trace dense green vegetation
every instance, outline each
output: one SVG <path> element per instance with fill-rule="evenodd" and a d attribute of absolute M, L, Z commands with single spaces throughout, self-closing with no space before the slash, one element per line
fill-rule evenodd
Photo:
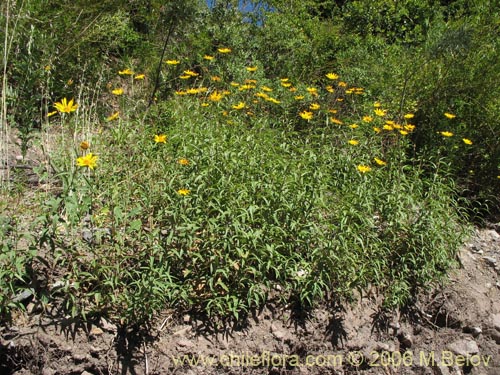
<path fill-rule="evenodd" d="M 455 262 L 455 256 L 467 232 L 467 221 L 497 213 L 500 188 L 499 74 L 500 9 L 496 1 L 270 1 L 256 13 L 240 13 L 235 1 L 217 1 L 213 9 L 198 1 L 87 1 L 9 1 L 1 5 L 2 41 L 2 163 L 8 159 L 8 135 L 18 135 L 23 155 L 34 149 L 43 157 L 37 169 L 43 188 L 32 192 L 37 203 L 23 209 L 9 209 L 9 202 L 34 189 L 15 177 L 2 175 L 4 202 L 0 225 L 0 312 L 4 315 L 23 302 L 12 298 L 27 288 L 44 307 L 57 306 L 77 316 L 105 315 L 124 324 L 143 323 L 165 308 L 202 311 L 213 316 L 238 318 L 272 298 L 306 307 L 329 298 L 348 302 L 354 291 L 375 287 L 384 295 L 387 308 L 407 304 L 420 286 L 442 280 Z"/>

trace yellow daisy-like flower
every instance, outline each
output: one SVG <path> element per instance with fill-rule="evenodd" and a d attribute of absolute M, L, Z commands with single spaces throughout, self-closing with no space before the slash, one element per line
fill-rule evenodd
<path fill-rule="evenodd" d="M 266 86 L 262 86 L 261 89 L 262 91 L 267 92 L 271 92 L 274 90 L 271 88 Z"/>
<path fill-rule="evenodd" d="M 179 76 L 180 79 L 184 79 L 185 80 L 190 78 L 193 76 L 186 74 Z"/>
<path fill-rule="evenodd" d="M 357 168 L 358 171 L 362 173 L 366 173 L 371 171 L 371 167 L 364 165 L 358 165 Z"/>
<path fill-rule="evenodd" d="M 333 87 L 334 86 L 329 85 L 325 87 L 328 92 L 333 93 L 335 91 Z"/>
<path fill-rule="evenodd" d="M 373 129 L 376 133 L 380 133 L 381 131 L 382 130 L 378 127 L 374 127 Z"/>
<path fill-rule="evenodd" d="M 339 75 L 329 72 L 331 73 L 327 73 L 326 76 L 327 78 L 331 80 L 335 80 L 339 78 Z"/>
<path fill-rule="evenodd" d="M 383 127 L 384 130 L 390 131 L 394 130 L 394 127 L 388 124 L 385 124 Z"/>
<path fill-rule="evenodd" d="M 217 102 L 223 99 L 223 94 L 217 91 L 215 91 L 211 93 L 208 98 L 211 101 Z"/>
<path fill-rule="evenodd" d="M 160 135 L 155 135 L 154 137 L 154 141 L 157 143 L 166 143 L 167 137 L 165 134 L 158 134 Z"/>
<path fill-rule="evenodd" d="M 386 115 L 387 111 L 388 110 L 384 110 L 382 109 L 376 108 L 374 111 L 375 115 L 382 117 Z"/>
<path fill-rule="evenodd" d="M 90 146 L 89 142 L 87 141 L 82 141 L 79 146 L 80 146 L 80 149 L 83 150 L 87 150 Z"/>
<path fill-rule="evenodd" d="M 183 96 L 187 95 L 187 92 L 182 90 L 177 90 L 179 91 L 175 91 L 175 94 L 179 96 Z"/>
<path fill-rule="evenodd" d="M 189 75 L 190 76 L 195 77 L 199 75 L 199 73 L 197 73 L 191 70 L 185 70 L 184 73 L 185 75 Z"/>
<path fill-rule="evenodd" d="M 190 194 L 190 190 L 188 189 L 179 189 L 177 192 L 179 195 L 184 196 L 188 195 Z"/>
<path fill-rule="evenodd" d="M 208 61 L 212 61 L 214 58 L 214 56 L 208 55 L 204 55 L 203 58 L 204 59 Z"/>
<path fill-rule="evenodd" d="M 449 119 L 452 119 L 456 117 L 456 115 L 449 113 L 445 112 L 447 113 L 443 113 L 445 114 L 443 115 Z"/>
<path fill-rule="evenodd" d="M 464 138 L 462 140 L 465 144 L 470 145 L 474 144 L 473 143 L 470 139 Z"/>
<path fill-rule="evenodd" d="M 373 121 L 373 118 L 370 116 L 364 116 L 362 119 L 364 122 L 369 123 Z"/>
<path fill-rule="evenodd" d="M 280 81 L 283 82 L 288 82 L 289 80 L 289 78 L 281 78 Z"/>
<path fill-rule="evenodd" d="M 453 136 L 453 133 L 448 131 L 441 131 L 443 132 L 439 132 L 442 136 L 446 137 L 450 137 Z"/>
<path fill-rule="evenodd" d="M 167 60 L 164 62 L 168 65 L 177 65 L 181 62 L 178 60 L 172 59 L 174 60 Z"/>
<path fill-rule="evenodd" d="M 355 146 L 359 144 L 359 141 L 352 139 L 353 140 L 349 140 L 348 142 L 350 145 L 354 145 Z"/>
<path fill-rule="evenodd" d="M 249 72 L 253 72 L 257 71 L 258 67 L 256 66 L 252 66 L 250 67 L 246 67 L 246 70 Z"/>
<path fill-rule="evenodd" d="M 222 80 L 221 77 L 217 76 L 212 76 L 211 79 L 211 81 L 216 82 L 220 82 Z"/>
<path fill-rule="evenodd" d="M 112 94 L 119 96 L 124 94 L 124 90 L 122 88 L 118 88 L 113 90 L 112 89 Z"/>
<path fill-rule="evenodd" d="M 338 83 L 339 87 L 347 87 L 347 83 L 342 81 Z"/>
<path fill-rule="evenodd" d="M 82 167 L 86 167 L 93 170 L 95 168 L 98 158 L 98 156 L 91 154 L 93 153 L 88 153 L 87 155 L 77 158 L 76 162 L 78 166 Z"/>
<path fill-rule="evenodd" d="M 318 95 L 317 90 L 318 89 L 313 87 L 309 87 L 305 89 L 307 90 L 306 91 L 312 95 L 314 96 Z"/>
<path fill-rule="evenodd" d="M 405 119 L 410 119 L 414 118 L 414 114 L 410 113 L 406 114 L 404 116 Z"/>
<path fill-rule="evenodd" d="M 381 107 L 381 103 L 377 101 L 376 102 L 375 101 L 373 105 L 376 109 L 377 108 Z"/>
<path fill-rule="evenodd" d="M 321 106 L 317 103 L 312 103 L 309 108 L 312 110 L 319 110 Z"/>
<path fill-rule="evenodd" d="M 292 86 L 292 83 L 288 82 L 282 82 L 281 85 L 282 86 L 286 88 L 288 88 Z"/>
<path fill-rule="evenodd" d="M 344 124 L 342 123 L 344 122 L 336 118 L 331 117 L 333 118 L 330 118 L 330 121 L 335 124 L 340 125 Z"/>
<path fill-rule="evenodd" d="M 278 104 L 282 103 L 280 101 L 276 99 L 271 97 L 267 97 L 266 99 L 265 97 L 265 100 L 274 104 Z"/>
<path fill-rule="evenodd" d="M 404 136 L 408 135 L 409 134 L 408 131 L 404 130 L 400 130 L 400 134 Z"/>
<path fill-rule="evenodd" d="M 240 102 L 237 104 L 232 106 L 233 109 L 239 110 L 245 108 L 246 106 L 244 102 Z"/>
<path fill-rule="evenodd" d="M 224 54 L 226 54 L 231 53 L 231 49 L 229 48 L 218 48 L 218 52 Z"/>
<path fill-rule="evenodd" d="M 302 95 L 298 95 L 293 98 L 296 100 L 303 100 L 304 98 L 304 96 Z"/>
<path fill-rule="evenodd" d="M 127 69 L 122 70 L 117 73 L 120 75 L 133 75 L 134 73 L 133 71 L 127 68 Z"/>
<path fill-rule="evenodd" d="M 374 160 L 377 165 L 381 166 L 385 166 L 387 163 L 383 160 L 376 157 L 375 156 Z"/>
<path fill-rule="evenodd" d="M 404 129 L 410 132 L 411 132 L 415 129 L 415 125 L 409 124 L 408 124 L 404 126 Z"/>
<path fill-rule="evenodd" d="M 359 125 L 357 124 L 351 124 L 349 127 L 353 129 L 355 129 L 359 127 Z"/>
<path fill-rule="evenodd" d="M 299 114 L 302 119 L 309 120 L 313 118 L 313 113 L 308 111 L 302 111 L 304 112 L 300 112 Z"/>
<path fill-rule="evenodd" d="M 144 80 L 145 78 L 145 74 L 139 74 L 135 76 L 134 79 L 137 80 Z"/>
<path fill-rule="evenodd" d="M 115 112 L 111 115 L 106 118 L 107 121 L 110 122 L 108 121 L 113 121 L 119 118 L 119 112 L 117 112 L 119 111 Z"/>
<path fill-rule="evenodd" d="M 54 103 L 54 106 L 57 110 L 58 111 L 62 113 L 69 113 L 74 112 L 78 108 L 78 104 L 74 103 L 73 99 L 72 99 L 68 102 L 66 98 L 64 98 L 59 102 Z"/>
<path fill-rule="evenodd" d="M 204 107 L 208 107 L 209 105 L 209 103 L 204 102 L 200 104 L 202 105 L 200 106 Z"/>
<path fill-rule="evenodd" d="M 178 162 L 180 165 L 184 165 L 185 166 L 190 164 L 189 160 L 185 158 L 182 158 L 178 160 Z"/>
<path fill-rule="evenodd" d="M 47 113 L 47 117 L 50 117 L 58 113 L 57 109 L 56 111 L 54 111 Z"/>

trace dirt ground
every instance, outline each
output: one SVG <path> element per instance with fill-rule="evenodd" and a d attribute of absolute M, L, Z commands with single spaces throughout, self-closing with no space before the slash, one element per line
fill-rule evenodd
<path fill-rule="evenodd" d="M 451 274 L 450 282 L 438 288 L 430 288 L 418 296 L 416 303 L 406 310 L 388 313 L 380 308 L 380 298 L 370 293 L 352 305 L 320 307 L 301 317 L 290 308 L 275 308 L 272 303 L 237 326 L 217 332 L 204 321 L 193 315 L 177 316 L 166 310 L 146 331 L 125 332 L 106 320 L 85 324 L 57 314 L 52 315 L 33 302 L 27 303 L 26 312 L 18 312 L 9 326 L 0 326 L 0 374 L 17 375 L 38 374 L 42 375 L 137 374 L 248 374 L 252 375 L 305 374 L 332 374 L 389 375 L 400 374 L 439 375 L 500 375 L 500 224 L 476 230 L 475 234 L 460 252 L 461 267 Z"/>
<path fill-rule="evenodd" d="M 351 306 L 317 308 L 307 316 L 296 316 L 290 308 L 274 309 L 270 306 L 256 313 L 240 325 L 224 331 L 216 332 L 195 316 L 175 316 L 167 311 L 145 332 L 122 332 L 114 325 L 102 319 L 94 324 L 82 324 L 63 317 L 50 317 L 40 311 L 32 304 L 27 305 L 27 312 L 18 314 L 11 326 L 0 327 L 0 374 L 86 375 L 93 374 L 295 374 L 347 374 L 496 375 L 500 374 L 500 288 L 499 275 L 500 241 L 499 226 L 488 229 L 477 229 L 474 237 L 462 250 L 460 256 L 462 267 L 454 271 L 448 284 L 442 287 L 426 291 L 410 309 L 388 313 L 379 308 L 380 300 L 371 294 Z"/>

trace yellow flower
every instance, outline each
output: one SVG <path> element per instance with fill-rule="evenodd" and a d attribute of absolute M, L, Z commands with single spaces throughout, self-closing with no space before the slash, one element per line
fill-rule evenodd
<path fill-rule="evenodd" d="M 204 55 L 203 58 L 208 61 L 212 61 L 214 58 L 213 56 L 209 55 Z"/>
<path fill-rule="evenodd" d="M 377 108 L 381 107 L 381 103 L 377 101 L 376 102 L 375 101 L 373 105 L 376 109 Z"/>
<path fill-rule="evenodd" d="M 50 117 L 58 113 L 58 111 L 54 111 L 47 113 L 47 117 Z"/>
<path fill-rule="evenodd" d="M 119 88 L 112 90 L 112 94 L 116 95 L 118 96 L 123 95 L 124 91 L 122 88 Z"/>
<path fill-rule="evenodd" d="M 381 131 L 382 130 L 378 127 L 374 127 L 373 129 L 376 133 L 380 133 Z"/>
<path fill-rule="evenodd" d="M 349 140 L 348 142 L 350 145 L 354 145 L 354 146 L 359 144 L 359 141 L 352 139 L 353 140 Z"/>
<path fill-rule="evenodd" d="M 198 76 L 199 74 L 191 70 L 185 70 L 184 73 L 186 75 L 194 77 Z"/>
<path fill-rule="evenodd" d="M 313 87 L 309 87 L 305 89 L 307 90 L 306 91 L 312 95 L 314 96 L 318 95 L 317 90 L 318 89 Z"/>
<path fill-rule="evenodd" d="M 334 114 L 336 114 L 338 111 L 335 109 L 328 109 L 328 112 Z"/>
<path fill-rule="evenodd" d="M 200 105 L 203 107 L 208 107 L 209 105 L 209 103 L 204 102 Z"/>
<path fill-rule="evenodd" d="M 404 126 L 404 129 L 410 132 L 411 132 L 415 129 L 415 125 L 409 124 L 408 124 Z"/>
<path fill-rule="evenodd" d="M 197 88 L 188 88 L 186 92 L 188 93 L 186 94 L 195 95 L 197 94 L 201 91 Z"/>
<path fill-rule="evenodd" d="M 329 72 L 331 73 L 327 73 L 326 76 L 328 79 L 335 80 L 339 78 L 339 76 L 337 74 L 333 73 Z"/>
<path fill-rule="evenodd" d="M 88 167 L 89 169 L 93 169 L 95 168 L 98 157 L 97 156 L 92 154 L 93 153 L 88 153 L 87 155 L 77 158 L 76 162 L 78 166 L 83 167 Z"/>
<path fill-rule="evenodd" d="M 298 95 L 293 98 L 296 100 L 303 100 L 304 98 L 304 96 L 302 95 Z"/>
<path fill-rule="evenodd" d="M 90 146 L 89 142 L 87 141 L 82 141 L 80 144 L 80 149 L 85 150 L 87 150 Z"/>
<path fill-rule="evenodd" d="M 384 161 L 376 157 L 375 156 L 374 161 L 375 161 L 377 165 L 381 166 L 385 166 L 387 163 Z"/>
<path fill-rule="evenodd" d="M 245 108 L 246 106 L 244 102 L 240 102 L 237 104 L 232 106 L 233 109 L 239 110 Z"/>
<path fill-rule="evenodd" d="M 361 119 L 365 122 L 369 123 L 374 120 L 373 119 L 371 116 L 365 116 Z"/>
<path fill-rule="evenodd" d="M 127 69 L 122 70 L 117 73 L 120 75 L 133 75 L 134 73 L 133 71 L 127 68 Z"/>
<path fill-rule="evenodd" d="M 137 80 L 144 80 L 145 78 L 145 74 L 139 74 L 135 76 L 134 79 Z"/>
<path fill-rule="evenodd" d="M 312 103 L 309 108 L 312 110 L 318 110 L 320 109 L 320 105 L 317 103 Z"/>
<path fill-rule="evenodd" d="M 267 92 L 272 92 L 273 90 L 273 89 L 266 86 L 262 86 L 261 89 L 262 91 Z"/>
<path fill-rule="evenodd" d="M 268 97 L 264 99 L 267 101 L 275 104 L 279 104 L 281 103 L 280 101 L 276 99 L 271 97 Z"/>
<path fill-rule="evenodd" d="M 161 134 L 159 135 L 155 135 L 154 137 L 154 141 L 157 143 L 166 143 L 167 137 L 165 134 Z"/>
<path fill-rule="evenodd" d="M 108 122 L 111 121 L 115 120 L 119 118 L 119 112 L 115 112 L 106 119 Z"/>
<path fill-rule="evenodd" d="M 447 119 L 452 119 L 456 117 L 456 115 L 449 113 L 444 113 L 445 117 L 449 118 Z"/>
<path fill-rule="evenodd" d="M 191 75 L 185 74 L 178 77 L 181 79 L 188 79 L 192 77 Z"/>
<path fill-rule="evenodd" d="M 282 78 L 279 80 L 283 83 L 284 82 L 288 82 L 289 80 L 289 78 Z"/>
<path fill-rule="evenodd" d="M 327 87 L 326 85 L 326 90 L 331 93 L 335 92 L 334 91 L 334 90 L 333 86 L 328 85 Z"/>
<path fill-rule="evenodd" d="M 408 135 L 408 131 L 402 130 L 400 130 L 400 134 L 404 136 L 407 135 Z"/>
<path fill-rule="evenodd" d="M 406 114 L 404 116 L 405 119 L 410 119 L 414 118 L 414 114 L 410 113 Z"/>
<path fill-rule="evenodd" d="M 351 124 L 349 127 L 353 129 L 355 129 L 359 127 L 359 125 L 357 124 Z"/>
<path fill-rule="evenodd" d="M 178 163 L 181 165 L 188 165 L 190 164 L 189 160 L 185 158 L 182 158 L 178 160 Z"/>
<path fill-rule="evenodd" d="M 472 145 L 473 143 L 470 139 L 464 138 L 462 139 L 464 143 L 468 145 Z"/>
<path fill-rule="evenodd" d="M 446 137 L 450 137 L 454 135 L 453 134 L 452 132 L 445 131 L 441 131 L 443 132 L 439 132 L 442 136 Z"/>
<path fill-rule="evenodd" d="M 186 195 L 190 194 L 190 190 L 188 189 L 179 189 L 177 192 L 178 194 L 182 196 L 186 196 Z"/>
<path fill-rule="evenodd" d="M 313 113 L 308 111 L 302 111 L 304 112 L 300 112 L 299 114 L 302 119 L 309 120 L 313 118 Z"/>
<path fill-rule="evenodd" d="M 187 92 L 182 90 L 178 90 L 180 91 L 175 91 L 175 94 L 179 96 L 182 96 L 187 95 Z"/>
<path fill-rule="evenodd" d="M 382 109 L 376 108 L 374 111 L 375 115 L 382 117 L 386 115 L 387 111 Z"/>
<path fill-rule="evenodd" d="M 371 167 L 364 165 L 358 165 L 357 168 L 358 171 L 362 173 L 366 173 L 371 171 Z"/>
<path fill-rule="evenodd" d="M 79 107 L 78 106 L 75 102 L 75 105 L 72 98 L 68 103 L 66 98 L 62 98 L 61 102 L 55 102 L 54 106 L 59 112 L 64 113 L 70 113 L 75 111 Z"/>
<path fill-rule="evenodd" d="M 223 94 L 218 92 L 219 91 L 215 91 L 211 93 L 208 98 L 212 101 L 217 102 L 223 99 Z"/>
<path fill-rule="evenodd" d="M 225 54 L 230 53 L 231 53 L 231 49 L 229 48 L 218 48 L 218 52 L 221 53 Z"/>
<path fill-rule="evenodd" d="M 338 83 L 339 87 L 347 87 L 347 83 L 342 81 Z"/>
<path fill-rule="evenodd" d="M 281 85 L 282 86 L 286 88 L 291 87 L 292 85 L 292 83 L 288 82 L 282 82 Z"/>
<path fill-rule="evenodd" d="M 175 60 L 166 60 L 166 64 L 171 65 L 176 65 L 180 63 L 180 61 L 173 59 Z"/>
<path fill-rule="evenodd" d="M 390 124 L 385 124 L 383 127 L 384 130 L 390 131 L 394 130 L 393 126 L 389 125 Z"/>
<path fill-rule="evenodd" d="M 253 66 L 251 67 L 246 67 L 246 70 L 249 72 L 253 72 L 257 71 L 258 67 L 257 69 L 257 66 Z"/>
<path fill-rule="evenodd" d="M 340 120 L 332 117 L 331 119 L 330 117 L 330 121 L 333 123 L 340 125 L 341 125 L 344 123 Z"/>
<path fill-rule="evenodd" d="M 73 79 L 69 79 L 67 82 L 68 87 L 69 86 L 73 85 L 74 82 Z"/>
<path fill-rule="evenodd" d="M 212 76 L 211 79 L 211 81 L 215 82 L 219 82 L 221 81 L 221 77 L 217 76 Z"/>

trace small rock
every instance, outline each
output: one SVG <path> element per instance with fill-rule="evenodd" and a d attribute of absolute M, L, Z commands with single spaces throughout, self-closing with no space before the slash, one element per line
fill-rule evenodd
<path fill-rule="evenodd" d="M 78 353 L 74 353 L 72 356 L 73 360 L 77 363 L 81 363 L 82 362 L 86 359 L 86 355 L 84 354 Z"/>
<path fill-rule="evenodd" d="M 16 155 L 15 158 L 17 161 L 21 161 L 25 158 L 21 155 Z"/>
<path fill-rule="evenodd" d="M 92 327 L 90 331 L 90 335 L 94 336 L 98 336 L 103 334 L 104 332 L 101 328 L 97 327 L 93 326 L 95 327 Z"/>
<path fill-rule="evenodd" d="M 43 368 L 43 369 L 41 373 L 43 375 L 52 375 L 56 374 L 56 370 L 49 368 Z"/>
<path fill-rule="evenodd" d="M 484 259 L 486 263 L 491 266 L 495 266 L 497 262 L 497 259 L 493 257 L 487 256 L 483 256 L 483 261 Z"/>
<path fill-rule="evenodd" d="M 183 323 L 188 324 L 190 321 L 190 316 L 187 314 L 183 316 Z"/>
<path fill-rule="evenodd" d="M 496 230 L 490 229 L 492 230 L 487 230 L 486 233 L 492 240 L 496 241 L 500 240 L 500 235 Z"/>
<path fill-rule="evenodd" d="M 477 344 L 474 340 L 470 340 L 462 339 L 463 340 L 458 340 L 448 345 L 448 349 L 458 355 L 461 355 L 466 357 L 472 355 L 476 354 L 479 352 L 479 348 Z"/>
<path fill-rule="evenodd" d="M 491 330 L 490 333 L 491 338 L 498 344 L 500 345 L 500 332 L 496 330 Z"/>
<path fill-rule="evenodd" d="M 485 286 L 487 289 L 491 289 L 492 288 L 492 284 L 490 283 L 486 283 Z"/>
<path fill-rule="evenodd" d="M 94 238 L 92 231 L 88 230 L 89 229 L 86 229 L 82 230 L 82 239 L 86 242 L 90 244 L 94 243 L 93 242 L 93 236 Z"/>
<path fill-rule="evenodd" d="M 492 326 L 498 331 L 500 331 L 500 314 L 493 314 L 491 318 Z"/>
<path fill-rule="evenodd" d="M 80 374 L 83 375 L 93 375 L 93 374 L 87 371 L 84 371 Z"/>
<path fill-rule="evenodd" d="M 281 340 L 286 336 L 286 333 L 282 331 L 278 330 L 276 330 L 272 332 L 273 336 L 278 339 Z"/>

